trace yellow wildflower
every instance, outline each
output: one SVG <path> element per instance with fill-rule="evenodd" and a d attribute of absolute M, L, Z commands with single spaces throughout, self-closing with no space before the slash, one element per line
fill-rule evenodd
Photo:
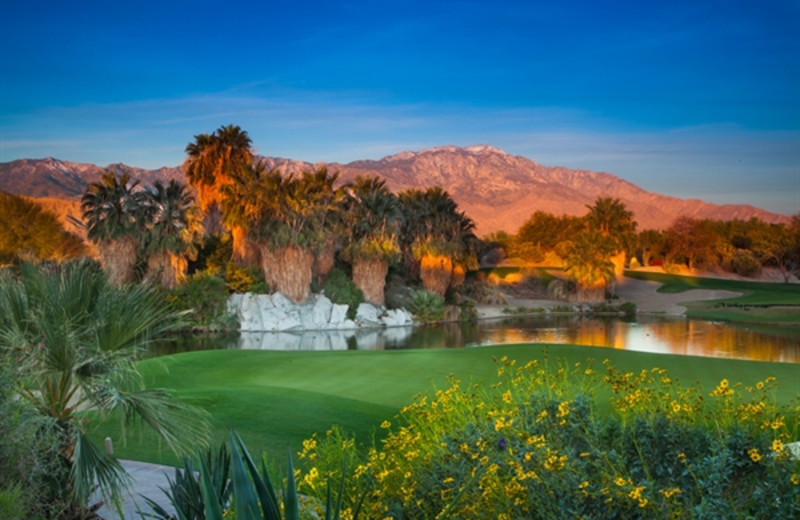
<path fill-rule="evenodd" d="M 680 488 L 675 487 L 677 488 L 673 488 L 663 489 L 659 491 L 664 497 L 668 499 L 675 495 L 680 494 L 681 492 Z"/>
<path fill-rule="evenodd" d="M 751 460 L 755 463 L 759 462 L 761 460 L 762 456 L 757 448 L 752 448 L 746 451 Z"/>
<path fill-rule="evenodd" d="M 318 479 L 319 475 L 318 471 L 316 467 L 312 467 L 307 474 L 303 477 L 303 481 L 312 489 L 316 489 L 316 480 Z"/>

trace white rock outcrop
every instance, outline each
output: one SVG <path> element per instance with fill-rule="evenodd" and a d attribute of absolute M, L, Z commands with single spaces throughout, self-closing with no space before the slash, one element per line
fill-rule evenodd
<path fill-rule="evenodd" d="M 366 303 L 359 304 L 355 321 L 347 318 L 347 305 L 334 304 L 323 294 L 312 294 L 305 303 L 296 304 L 280 293 L 270 295 L 246 293 L 231 295 L 228 302 L 228 311 L 238 318 L 241 332 L 309 331 L 318 330 L 346 330 L 351 329 L 393 327 L 414 325 L 410 313 L 402 309 L 389 310 Z"/>

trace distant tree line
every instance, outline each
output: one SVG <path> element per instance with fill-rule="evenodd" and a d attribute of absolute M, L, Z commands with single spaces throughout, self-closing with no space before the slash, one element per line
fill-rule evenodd
<path fill-rule="evenodd" d="M 628 215 L 621 220 L 627 224 L 609 233 L 617 240 L 616 246 L 625 254 L 625 262 L 635 266 L 662 266 L 666 269 L 682 267 L 705 270 L 722 270 L 748 277 L 758 277 L 764 268 L 775 268 L 781 272 L 785 282 L 800 268 L 800 214 L 794 216 L 789 224 L 769 224 L 757 219 L 728 221 L 679 217 L 665 231 L 651 229 L 635 232 L 635 225 L 631 227 Z M 600 198 L 584 217 L 559 216 L 539 211 L 532 214 L 515 235 L 499 232 L 486 238 L 499 246 L 510 256 L 529 263 L 556 262 L 569 266 L 575 262 L 576 244 L 593 240 L 595 245 L 587 247 L 596 251 L 608 249 L 598 237 L 603 235 L 602 227 L 598 227 L 597 213 L 601 206 L 621 205 L 622 203 Z M 625 210 L 623 206 L 615 209 L 617 222 Z"/>
<path fill-rule="evenodd" d="M 441 297 L 463 283 L 467 272 L 477 268 L 480 255 L 495 246 L 522 263 L 544 263 L 563 268 L 583 300 L 597 300 L 612 292 L 626 265 L 722 269 L 745 276 L 757 276 L 765 266 L 780 269 L 786 281 L 800 265 L 800 214 L 789 225 L 768 224 L 758 220 L 724 222 L 680 217 L 667 230 L 638 230 L 633 214 L 619 199 L 599 197 L 582 218 L 535 211 L 514 235 L 498 231 L 481 241 L 474 235 L 475 223 L 460 210 L 448 193 L 439 187 L 391 192 L 381 178 L 365 176 L 346 183 L 324 168 L 285 175 L 256 160 L 248 133 L 231 124 L 208 134 L 199 134 L 187 145 L 184 169 L 189 186 L 174 181 L 142 186 L 127 173 L 105 172 L 98 181 L 90 184 L 80 201 L 88 237 L 97 247 L 100 263 L 114 286 L 143 281 L 174 289 L 192 270 L 226 270 L 226 264 L 259 272 L 270 288 L 298 302 L 305 301 L 313 287 L 320 288 L 335 265 L 346 271 L 367 302 L 384 305 L 387 279 L 391 273 L 408 285 L 419 285 Z M 21 254 L 36 258 L 65 258 L 85 253 L 58 225 L 56 218 L 21 198 L 2 195 L 0 213 L 10 224 L 1 230 L 0 262 Z"/>

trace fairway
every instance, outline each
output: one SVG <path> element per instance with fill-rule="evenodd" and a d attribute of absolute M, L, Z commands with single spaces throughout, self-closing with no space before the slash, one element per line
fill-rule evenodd
<path fill-rule="evenodd" d="M 749 384 L 769 376 L 777 377 L 780 384 L 775 398 L 783 404 L 797 398 L 800 388 L 800 365 L 652 354 L 582 346 L 528 344 L 459 349 L 371 351 L 287 352 L 226 350 L 190 352 L 141 361 L 139 365 L 148 386 L 169 388 L 186 400 L 207 410 L 212 416 L 215 439 L 221 439 L 230 428 L 239 431 L 254 453 L 265 452 L 281 461 L 285 459 L 287 447 L 298 451 L 302 441 L 315 433 L 322 434 L 335 423 L 353 433 L 359 441 L 370 443 L 382 421 L 391 418 L 418 394 L 446 387 L 448 375 L 466 382 L 495 383 L 497 366 L 492 359 L 507 356 L 521 364 L 533 359 L 546 360 L 554 369 L 563 364 L 585 363 L 592 358 L 600 371 L 604 358 L 621 370 L 635 372 L 657 366 L 666 369 L 686 385 L 699 381 L 704 388 L 712 388 L 722 379 Z M 113 437 L 117 457 L 170 464 L 177 462 L 174 456 L 148 433 L 136 433 L 123 445 L 118 421 L 111 419 L 93 432 L 95 438 Z"/>

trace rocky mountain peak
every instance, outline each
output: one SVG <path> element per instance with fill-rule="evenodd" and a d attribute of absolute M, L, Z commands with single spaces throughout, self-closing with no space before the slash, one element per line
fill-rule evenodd
<path fill-rule="evenodd" d="M 716 205 L 693 199 L 680 199 L 649 192 L 629 182 L 607 173 L 543 166 L 525 157 L 511 155 L 493 146 L 482 144 L 462 148 L 450 145 L 417 151 L 405 151 L 377 160 L 355 161 L 344 165 L 335 163 L 311 163 L 285 158 L 259 157 L 269 169 L 277 169 L 284 174 L 295 174 L 326 166 L 330 172 L 339 172 L 341 182 L 347 182 L 360 175 L 372 175 L 384 178 L 389 188 L 397 192 L 407 189 L 440 186 L 448 192 L 468 216 L 474 220 L 479 236 L 501 229 L 513 234 L 537 210 L 560 215 L 583 215 L 599 196 L 619 198 L 634 214 L 640 229 L 665 229 L 679 216 L 725 220 L 758 218 L 768 222 L 788 222 L 789 218 L 746 205 Z M 147 171 L 117 163 L 104 168 L 89 164 L 78 164 L 51 158 L 41 159 L 25 159 L 0 164 L 0 191 L 35 197 L 49 197 L 78 201 L 89 182 L 97 181 L 104 169 L 127 171 L 144 184 L 150 184 L 156 180 L 167 181 L 172 178 L 185 180 L 180 166 Z"/>

